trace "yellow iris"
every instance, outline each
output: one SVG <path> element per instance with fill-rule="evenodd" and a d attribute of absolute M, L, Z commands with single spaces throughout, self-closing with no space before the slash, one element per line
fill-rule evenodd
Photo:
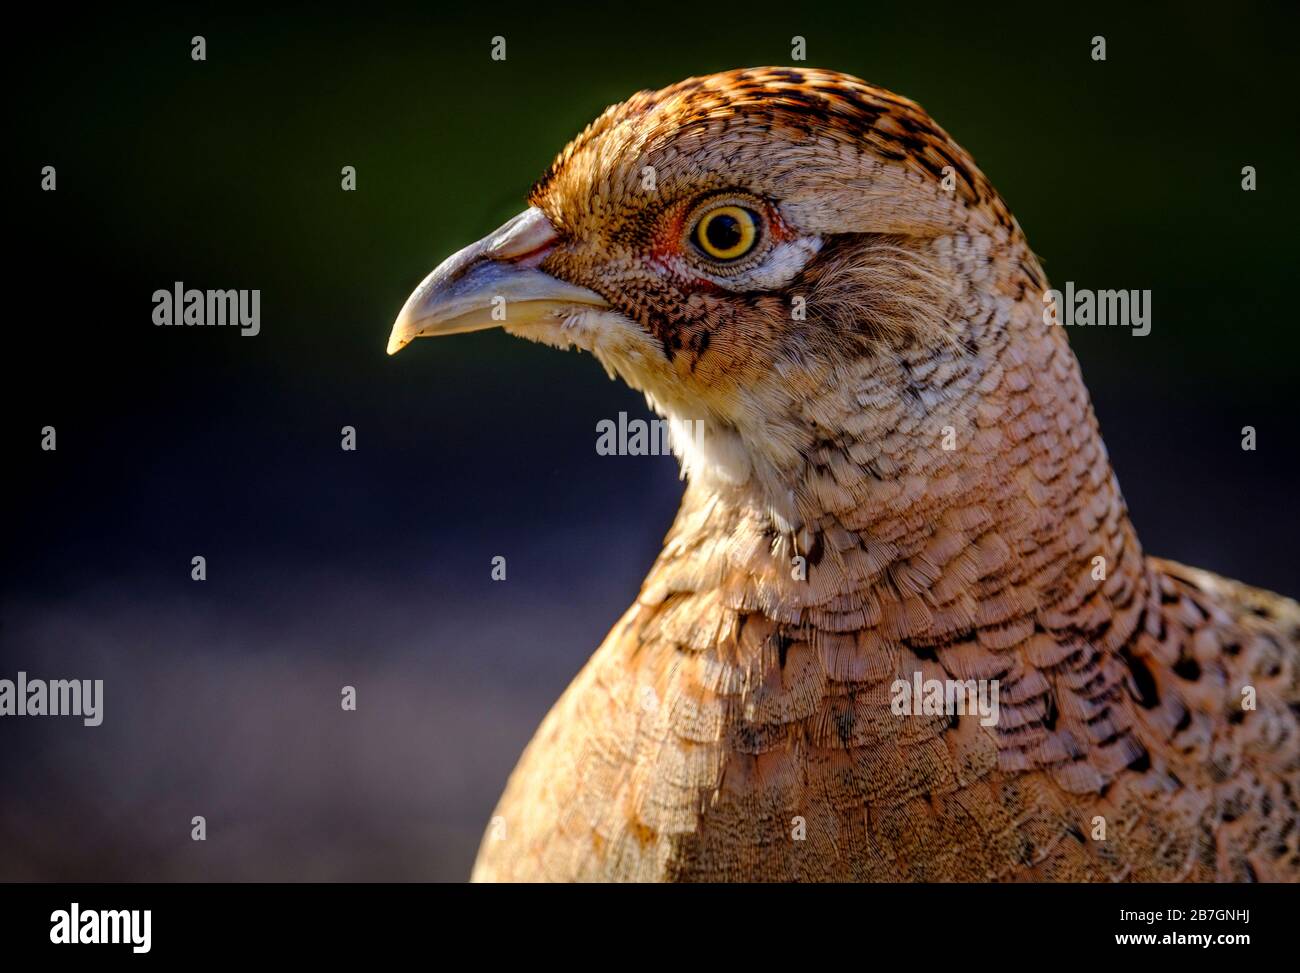
<path fill-rule="evenodd" d="M 695 231 L 695 242 L 703 252 L 713 259 L 723 261 L 735 260 L 749 252 L 755 245 L 758 235 L 758 223 L 754 213 L 740 206 L 726 205 L 708 212 L 700 219 Z"/>

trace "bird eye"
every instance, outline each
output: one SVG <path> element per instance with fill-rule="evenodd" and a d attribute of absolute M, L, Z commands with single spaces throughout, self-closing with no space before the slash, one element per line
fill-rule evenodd
<path fill-rule="evenodd" d="M 725 205 L 709 211 L 698 222 L 693 236 L 696 246 L 710 258 L 720 261 L 733 261 L 749 253 L 754 247 L 758 239 L 758 216 L 750 210 L 736 205 Z"/>

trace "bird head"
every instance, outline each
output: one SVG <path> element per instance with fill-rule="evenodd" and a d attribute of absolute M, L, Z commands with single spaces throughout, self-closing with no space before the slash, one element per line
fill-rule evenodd
<path fill-rule="evenodd" d="M 774 492 L 784 492 L 813 447 L 856 423 L 850 443 L 896 431 L 900 418 L 916 420 L 940 407 L 974 410 L 973 398 L 959 406 L 916 377 L 915 364 L 962 376 L 973 389 L 992 350 L 989 321 L 1007 313 L 974 297 L 972 286 L 997 277 L 991 253 L 1033 264 L 1012 217 L 968 155 L 914 103 L 841 73 L 807 69 L 759 68 L 695 78 L 611 106 L 564 149 L 532 190 L 529 208 L 490 235 L 447 259 L 424 280 L 404 305 L 388 342 L 391 355 L 416 337 L 495 328 L 555 346 L 589 351 L 672 421 L 698 422 L 705 435 L 680 446 L 688 473 L 734 484 L 760 477 Z"/>

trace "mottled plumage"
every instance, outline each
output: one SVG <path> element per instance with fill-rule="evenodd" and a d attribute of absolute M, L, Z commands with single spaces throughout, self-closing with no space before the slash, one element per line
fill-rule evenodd
<path fill-rule="evenodd" d="M 432 274 L 399 318 L 390 351 L 419 334 L 487 327 L 485 295 L 510 286 L 509 332 L 590 352 L 673 421 L 703 420 L 704 438 L 679 444 L 688 484 L 680 512 L 638 598 L 545 719 L 510 779 L 473 870 L 480 880 L 1293 880 L 1300 876 L 1300 607 L 1293 601 L 1143 555 L 1112 470 L 1065 329 L 1043 323 L 1044 274 L 1006 206 L 968 156 L 916 104 L 839 73 L 801 69 L 755 69 L 690 80 L 611 108 L 565 149 L 532 193 L 533 210 Z M 926 678 L 999 680 L 1002 710 L 994 727 L 971 716 L 894 714 L 890 686 L 920 670 Z M 691 234 L 715 198 L 751 212 L 762 232 L 752 254 L 727 264 L 705 259 Z"/>

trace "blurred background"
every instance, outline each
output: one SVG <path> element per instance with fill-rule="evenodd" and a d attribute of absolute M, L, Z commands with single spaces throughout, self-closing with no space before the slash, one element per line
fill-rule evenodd
<path fill-rule="evenodd" d="M 103 678 L 104 725 L 61 719 L 0 720 L 0 880 L 464 880 L 504 779 L 542 716 L 635 595 L 682 490 L 672 458 L 597 457 L 595 423 L 646 407 L 591 360 L 487 332 L 383 354 L 391 322 L 409 291 L 439 260 L 512 216 L 554 153 L 606 105 L 697 73 L 789 61 L 792 36 L 806 37 L 809 65 L 844 70 L 916 99 L 971 152 L 1012 206 L 1056 286 L 1151 289 L 1154 329 L 1140 341 L 1121 328 L 1071 331 L 1120 480 L 1146 550 L 1297 596 L 1295 229 L 1295 21 L 1285 8 L 1243 3 L 1069 12 L 1053 5 L 942 8 L 926 5 L 658 4 L 325 10 L 239 15 L 124 10 L 53 18 L 12 37 L 7 86 L 16 101 L 5 165 L 11 230 L 4 374 L 7 508 L 0 595 L 0 677 Z M 261 289 L 262 334 L 153 326 L 151 293 L 178 280 L 190 287 Z M 340 712 L 341 686 L 357 686 L 358 712 Z M 57 192 L 39 191 L 43 165 L 57 166 Z M 492 556 L 508 558 L 508 582 L 490 580 Z M 341 166 L 356 166 L 357 192 L 340 191 Z M 208 581 L 190 581 L 192 556 L 207 557 Z M 190 841 L 192 816 L 207 817 L 208 841 Z M 44 425 L 57 427 L 58 452 L 39 450 Z M 340 450 L 341 426 L 357 428 L 357 452 Z M 1241 191 L 1242 166 L 1257 167 L 1258 190 Z M 1258 451 L 1242 452 L 1242 426 L 1258 429 Z M 507 38 L 507 61 L 489 59 L 492 36 Z M 207 62 L 189 58 L 194 34 L 207 38 Z M 1108 41 L 1104 64 L 1089 57 L 1096 34 Z"/>

